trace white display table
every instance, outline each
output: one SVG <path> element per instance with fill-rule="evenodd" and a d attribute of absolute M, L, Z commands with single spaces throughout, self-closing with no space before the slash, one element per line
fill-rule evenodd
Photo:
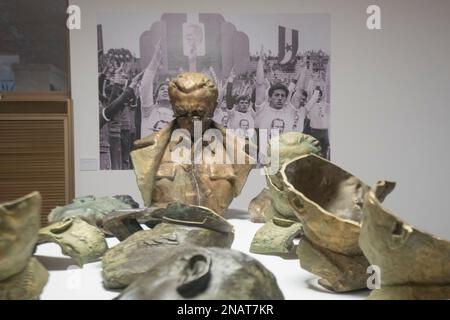
<path fill-rule="evenodd" d="M 118 291 L 107 290 L 102 286 L 101 267 L 101 262 L 87 264 L 82 268 L 78 268 L 72 259 L 63 255 L 58 245 L 52 243 L 38 246 L 35 254 L 38 259 L 49 271 L 50 275 L 49 280 L 41 296 L 42 300 L 55 299 L 111 299 L 118 295 Z M 369 290 L 342 294 L 331 293 L 317 284 L 318 277 L 300 268 L 298 260 L 288 260 L 274 256 L 249 254 L 250 243 L 255 233 L 263 224 L 254 224 L 248 220 L 238 219 L 229 219 L 228 221 L 235 226 L 235 238 L 232 248 L 251 255 L 258 260 L 276 276 L 279 285 L 286 299 L 295 299 L 299 300 L 310 299 L 365 299 L 369 294 Z M 115 238 L 107 238 L 109 248 L 120 242 Z"/>

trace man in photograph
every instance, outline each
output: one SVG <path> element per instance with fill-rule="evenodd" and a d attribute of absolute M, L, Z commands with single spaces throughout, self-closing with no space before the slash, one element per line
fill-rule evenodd
<path fill-rule="evenodd" d="M 222 99 L 224 100 L 220 102 L 214 113 L 213 117 L 213 121 L 220 124 L 226 128 L 228 127 L 228 122 L 229 118 L 227 106 L 225 99 Z"/>
<path fill-rule="evenodd" d="M 264 63 L 263 52 L 261 49 L 260 57 L 258 61 L 256 77 L 256 96 L 255 107 L 256 111 L 255 118 L 255 126 L 260 129 L 278 129 L 282 128 L 283 132 L 294 131 L 295 119 L 299 117 L 299 112 L 301 108 L 301 101 L 303 98 L 303 90 L 301 86 L 301 81 L 297 81 L 297 86 L 295 91 L 291 96 L 288 89 L 283 83 L 276 83 L 271 85 L 266 95 L 266 81 L 264 73 Z M 297 124 L 303 120 L 297 119 Z"/>
<path fill-rule="evenodd" d="M 126 159 L 129 141 L 149 136 L 174 119 L 174 110 L 169 100 L 167 85 L 170 79 L 183 72 L 200 72 L 215 83 L 218 89 L 217 107 L 212 118 L 221 128 L 225 127 L 246 139 L 253 140 L 258 146 L 260 152 L 264 152 L 269 138 L 274 135 L 295 131 L 310 134 L 310 120 L 306 118 L 306 104 L 311 98 L 317 85 L 324 91 L 323 99 L 329 102 L 330 58 L 329 49 L 329 15 L 309 17 L 274 14 L 264 18 L 252 15 L 237 17 L 228 14 L 195 12 L 185 13 L 171 13 L 155 11 L 155 15 L 131 16 L 146 25 L 151 21 L 150 27 L 142 30 L 127 29 L 128 38 L 115 37 L 116 20 L 108 14 L 99 18 L 99 24 L 108 36 L 101 39 L 101 47 L 109 48 L 106 54 L 99 54 L 99 71 L 105 69 L 106 84 L 113 82 L 115 68 L 122 64 L 125 80 L 130 81 L 138 72 L 143 72 L 143 77 L 136 89 L 136 108 L 121 123 L 121 135 L 116 134 L 116 123 L 110 124 L 109 150 L 118 150 L 119 139 L 123 141 L 122 155 Z M 107 86 L 103 85 L 98 88 L 107 101 L 113 100 L 106 90 Z M 322 126 L 317 126 L 315 134 L 328 136 L 328 132 L 320 132 Z M 117 162 L 111 157 L 112 167 Z M 308 37 L 312 32 L 315 37 Z M 102 149 L 107 149 L 105 144 Z"/>
<path fill-rule="evenodd" d="M 255 123 L 253 117 L 253 110 L 251 110 L 250 105 L 251 102 L 249 97 L 245 96 L 239 96 L 236 101 L 237 102 L 234 109 L 229 111 L 229 122 L 228 127 L 234 129 L 242 128 L 241 127 L 242 120 L 245 120 L 249 128 L 255 128 Z"/>
<path fill-rule="evenodd" d="M 156 124 L 161 121 L 164 121 L 168 123 L 174 119 L 173 114 L 172 105 L 171 107 L 168 91 L 168 82 L 164 82 L 159 85 L 154 94 L 154 83 L 157 72 L 161 65 L 162 53 L 161 42 L 159 41 L 156 46 L 154 55 L 144 72 L 139 90 L 141 103 L 141 138 L 142 138 L 153 133 Z"/>
<path fill-rule="evenodd" d="M 322 90 L 317 86 L 312 97 L 306 106 L 306 112 L 307 116 L 310 121 L 311 130 L 310 135 L 316 138 L 320 142 L 322 150 L 322 156 L 329 159 L 329 134 L 328 130 L 329 126 L 330 110 L 330 103 L 329 103 L 323 99 L 323 94 Z"/>
<path fill-rule="evenodd" d="M 200 56 L 205 54 L 204 50 L 204 32 L 200 24 L 186 24 L 183 29 L 184 32 L 183 37 L 183 47 L 185 51 L 185 55 L 190 56 Z"/>
<path fill-rule="evenodd" d="M 245 130 L 245 131 L 249 129 L 249 121 L 245 120 L 247 119 L 242 119 L 239 124 L 239 129 L 244 130 Z"/>
<path fill-rule="evenodd" d="M 274 119 L 271 124 L 271 129 L 274 129 L 279 131 L 279 134 L 283 134 L 284 132 L 285 126 L 285 122 L 281 119 L 277 119 L 279 118 L 275 119 Z"/>

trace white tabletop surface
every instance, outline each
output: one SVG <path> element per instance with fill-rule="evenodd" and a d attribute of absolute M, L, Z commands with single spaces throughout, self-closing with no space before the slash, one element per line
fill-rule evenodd
<path fill-rule="evenodd" d="M 278 284 L 286 299 L 294 300 L 317 299 L 325 300 L 330 299 L 364 299 L 369 295 L 369 291 L 359 291 L 351 293 L 333 293 L 323 288 L 317 284 L 318 277 L 300 268 L 298 259 L 287 260 L 276 256 L 260 255 L 249 253 L 250 244 L 253 237 L 262 224 L 256 224 L 244 219 L 229 219 L 228 221 L 235 226 L 235 239 L 231 248 L 251 255 L 259 261 L 276 276 Z M 59 246 L 53 243 L 38 245 L 35 255 L 39 260 L 50 272 L 49 280 L 41 296 L 42 300 L 57 299 L 93 299 L 98 300 L 111 299 L 118 295 L 117 291 L 106 290 L 102 285 L 101 268 L 101 262 L 90 263 L 85 265 L 81 268 L 77 267 L 72 259 L 63 255 Z M 115 238 L 107 238 L 109 248 L 120 242 Z"/>

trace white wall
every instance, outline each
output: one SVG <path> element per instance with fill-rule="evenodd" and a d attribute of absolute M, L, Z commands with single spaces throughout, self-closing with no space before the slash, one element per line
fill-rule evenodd
<path fill-rule="evenodd" d="M 71 81 L 74 104 L 76 196 L 88 194 L 107 195 L 126 193 L 140 199 L 133 171 L 80 171 L 79 158 L 98 158 L 98 131 L 96 13 L 101 12 L 139 12 L 154 10 L 172 12 L 198 11 L 203 12 L 258 13 L 331 13 L 332 100 L 331 139 L 333 161 L 370 184 L 381 178 L 397 181 L 397 188 L 386 201 L 386 206 L 413 225 L 450 239 L 450 210 L 448 205 L 450 174 L 450 155 L 448 139 L 450 133 L 450 1 L 444 0 L 377 0 L 242 1 L 156 1 L 132 0 L 72 0 L 70 3 L 80 5 L 82 13 L 82 29 L 71 31 Z M 232 203 L 231 208 L 245 209 L 251 199 L 265 183 L 263 177 L 254 171 L 242 195 Z M 382 12 L 382 30 L 370 31 L 365 27 L 366 9 L 369 4 L 379 4 Z"/>

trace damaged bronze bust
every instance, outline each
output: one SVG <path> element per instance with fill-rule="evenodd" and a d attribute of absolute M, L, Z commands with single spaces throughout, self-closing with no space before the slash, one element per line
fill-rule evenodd
<path fill-rule="evenodd" d="M 178 201 L 187 204 L 207 207 L 222 216 L 235 196 L 239 195 L 250 171 L 254 166 L 255 161 L 246 152 L 246 143 L 237 144 L 228 143 L 224 150 L 223 159 L 203 159 L 200 164 L 195 161 L 197 148 L 192 148 L 192 153 L 185 150 L 176 152 L 188 152 L 188 156 L 192 157 L 192 163 L 181 163 L 173 159 L 174 151 L 180 141 L 172 137 L 175 132 L 181 133 L 178 138 L 186 136 L 195 137 L 195 124 L 199 124 L 202 133 L 211 128 L 219 129 L 221 136 L 221 141 L 226 141 L 226 135 L 225 128 L 211 120 L 217 105 L 218 90 L 213 82 L 200 73 L 182 73 L 169 83 L 169 97 L 174 110 L 175 120 L 156 133 L 135 142 L 135 150 L 131 152 L 131 156 L 138 184 L 145 206 L 166 207 L 169 203 Z M 241 164 L 229 159 L 244 159 Z M 195 146 L 197 142 L 190 139 L 189 143 Z"/>

